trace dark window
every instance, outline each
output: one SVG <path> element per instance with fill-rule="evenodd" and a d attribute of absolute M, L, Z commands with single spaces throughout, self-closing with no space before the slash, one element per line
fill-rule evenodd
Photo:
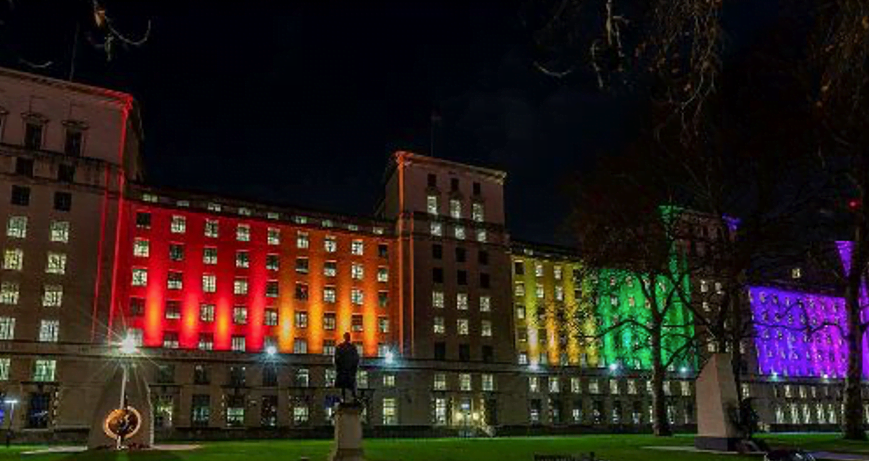
<path fill-rule="evenodd" d="M 483 288 L 490 288 L 490 279 L 489 274 L 485 273 L 481 273 L 480 276 L 480 287 Z"/>
<path fill-rule="evenodd" d="M 276 395 L 267 395 L 262 397 L 261 402 L 261 426 L 266 427 L 274 427 L 277 425 L 278 403 L 278 399 Z"/>
<path fill-rule="evenodd" d="M 182 261 L 184 258 L 184 249 L 183 245 L 179 244 L 169 244 L 169 254 L 170 260 L 175 261 Z"/>
<path fill-rule="evenodd" d="M 465 248 L 459 247 L 457 247 L 455 252 L 456 256 L 456 262 L 461 263 L 467 262 L 466 261 L 466 252 Z"/>
<path fill-rule="evenodd" d="M 309 292 L 307 284 L 300 283 L 296 283 L 295 288 L 295 299 L 300 300 L 307 300 Z"/>
<path fill-rule="evenodd" d="M 446 342 L 435 342 L 434 347 L 434 360 L 446 360 Z"/>
<path fill-rule="evenodd" d="M 479 182 L 474 182 L 473 185 L 473 194 L 476 195 L 480 195 L 481 193 L 481 186 Z"/>
<path fill-rule="evenodd" d="M 488 265 L 489 259 L 488 252 L 484 251 L 479 251 L 478 256 L 478 263 L 481 265 Z"/>
<path fill-rule="evenodd" d="M 75 180 L 75 165 L 59 164 L 58 169 L 57 175 L 59 181 L 71 183 Z"/>
<path fill-rule="evenodd" d="M 158 365 L 157 370 L 155 381 L 161 384 L 169 384 L 174 383 L 174 379 L 175 371 L 174 365 L 168 364 L 164 364 L 162 365 Z"/>
<path fill-rule="evenodd" d="M 27 426 L 30 428 L 47 428 L 49 422 L 51 411 L 50 407 L 51 397 L 51 393 L 40 392 L 30 393 L 27 414 Z"/>
<path fill-rule="evenodd" d="M 433 268 L 432 271 L 432 275 L 433 283 L 443 283 L 443 269 L 441 268 Z"/>
<path fill-rule="evenodd" d="M 164 315 L 166 319 L 176 320 L 181 318 L 181 306 L 180 301 L 174 300 L 167 300 L 166 302 Z M 170 279 L 172 278 L 171 274 L 174 274 L 170 272 Z M 181 273 L 175 273 L 179 275 Z"/>
<path fill-rule="evenodd" d="M 460 285 L 467 285 L 467 272 L 463 270 L 459 270 L 458 272 L 457 270 L 457 284 Z"/>
<path fill-rule="evenodd" d="M 246 381 L 245 372 L 245 366 L 231 366 L 229 376 L 229 385 L 236 387 L 241 387 L 245 386 Z"/>
<path fill-rule="evenodd" d="M 194 427 L 206 427 L 209 425 L 210 415 L 210 395 L 206 394 L 194 394 L 192 398 L 192 409 L 191 422 Z"/>
<path fill-rule="evenodd" d="M 12 185 L 11 202 L 14 205 L 25 206 L 29 206 L 30 196 L 30 189 L 26 187 Z"/>
<path fill-rule="evenodd" d="M 54 206 L 55 210 L 62 211 L 71 211 L 72 196 L 69 192 L 55 192 L 54 197 Z"/>
<path fill-rule="evenodd" d="M 276 387 L 278 384 L 278 376 L 277 367 L 273 364 L 266 364 L 263 368 L 262 381 L 262 385 L 266 387 Z"/>
<path fill-rule="evenodd" d="M 432 247 L 432 258 L 440 260 L 442 257 L 443 249 L 441 244 L 433 244 Z"/>
<path fill-rule="evenodd" d="M 68 129 L 66 132 L 66 136 L 64 150 L 65 154 L 72 156 L 80 156 L 82 152 L 82 145 L 83 135 L 82 131 L 78 130 L 74 130 Z"/>
<path fill-rule="evenodd" d="M 24 144 L 27 149 L 41 149 L 42 145 L 43 129 L 43 125 L 39 123 L 27 123 L 25 129 L 25 135 Z"/>
<path fill-rule="evenodd" d="M 210 384 L 210 377 L 209 368 L 204 365 L 195 365 L 194 370 L 194 376 L 193 378 L 194 384 L 201 385 L 205 385 Z"/>
<path fill-rule="evenodd" d="M 456 192 L 459 190 L 459 179 L 457 178 L 451 178 L 451 191 Z"/>
<path fill-rule="evenodd" d="M 524 265 L 521 261 L 517 261 L 515 262 L 514 263 L 514 273 L 517 275 L 524 275 Z"/>
<path fill-rule="evenodd" d="M 143 228 L 147 229 L 151 227 L 151 214 L 144 212 L 138 212 L 136 215 L 136 227 Z"/>
<path fill-rule="evenodd" d="M 431 173 L 429 173 L 427 177 L 427 182 L 429 187 L 436 187 L 437 185 L 437 178 L 435 174 Z"/>
<path fill-rule="evenodd" d="M 470 357 L 470 345 L 468 344 L 460 344 L 459 347 L 459 359 L 460 361 L 464 361 L 466 362 L 471 360 Z"/>
<path fill-rule="evenodd" d="M 143 298 L 131 298 L 129 305 L 129 315 L 135 317 L 144 315 L 144 308 L 145 306 Z"/>
<path fill-rule="evenodd" d="M 491 345 L 483 345 L 482 348 L 482 358 L 483 362 L 485 362 L 490 363 L 494 361 L 494 357 L 493 348 Z"/>
<path fill-rule="evenodd" d="M 388 256 L 388 245 L 384 244 L 378 244 L 378 257 L 383 258 L 387 258 Z"/>
<path fill-rule="evenodd" d="M 20 158 L 16 158 L 15 171 L 16 174 L 29 177 L 33 177 L 34 163 L 33 159 L 18 157 Z"/>

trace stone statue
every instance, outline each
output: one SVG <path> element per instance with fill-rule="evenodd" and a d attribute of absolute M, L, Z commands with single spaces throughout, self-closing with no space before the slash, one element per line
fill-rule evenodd
<path fill-rule="evenodd" d="M 356 377 L 360 359 L 356 346 L 350 342 L 350 334 L 345 332 L 343 336 L 344 340 L 336 349 L 334 358 L 334 362 L 336 369 L 336 374 L 335 387 L 341 389 L 342 403 L 347 403 L 346 391 L 350 390 L 354 404 L 358 401 L 356 390 Z"/>

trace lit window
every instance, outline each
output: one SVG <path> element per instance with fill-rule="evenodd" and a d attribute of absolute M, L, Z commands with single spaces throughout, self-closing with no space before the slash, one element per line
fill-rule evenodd
<path fill-rule="evenodd" d="M 487 233 L 485 229 L 477 229 L 476 232 L 476 237 L 478 242 L 483 243 L 487 242 Z"/>
<path fill-rule="evenodd" d="M 708 292 L 708 282 L 705 280 L 701 280 L 700 283 L 700 291 L 704 293 Z"/>
<path fill-rule="evenodd" d="M 266 257 L 266 269 L 270 271 L 275 271 L 279 270 L 279 262 L 280 260 L 278 254 L 267 254 Z"/>
<path fill-rule="evenodd" d="M 563 286 L 559 285 L 555 285 L 555 299 L 558 301 L 563 301 L 564 299 L 564 290 Z M 633 299 L 633 297 L 630 298 Z"/>
<path fill-rule="evenodd" d="M 217 264 L 217 248 L 205 247 L 203 250 L 203 263 L 205 264 L 212 265 Z"/>
<path fill-rule="evenodd" d="M 521 320 L 526 318 L 526 311 L 524 306 L 517 306 L 515 310 L 516 310 L 516 318 Z"/>
<path fill-rule="evenodd" d="M 301 311 L 297 311 L 295 314 L 295 325 L 297 328 L 304 329 L 308 327 L 308 316 L 307 312 Z"/>
<path fill-rule="evenodd" d="M 395 375 L 391 374 L 384 374 L 383 377 L 383 387 L 389 388 L 394 387 L 395 387 Z"/>
<path fill-rule="evenodd" d="M 430 229 L 431 235 L 436 236 L 442 236 L 443 234 L 442 224 L 439 222 L 434 221 L 430 223 Z"/>
<path fill-rule="evenodd" d="M 169 259 L 172 261 L 179 262 L 184 259 L 184 246 L 181 244 L 169 244 Z"/>
<path fill-rule="evenodd" d="M 379 333 L 384 334 L 389 333 L 389 319 L 385 317 L 379 317 L 378 320 L 378 329 Z"/>
<path fill-rule="evenodd" d="M 277 309 L 267 308 L 264 312 L 264 326 L 277 326 L 279 322 L 279 315 Z"/>
<path fill-rule="evenodd" d="M 50 359 L 38 359 L 34 361 L 33 378 L 32 376 L 33 381 L 46 382 L 55 381 L 56 360 Z"/>
<path fill-rule="evenodd" d="M 379 291 L 378 294 L 378 305 L 380 308 L 384 308 L 384 309 L 388 307 L 389 296 L 387 291 Z"/>
<path fill-rule="evenodd" d="M 321 221 L 321 226 L 324 228 L 329 228 L 333 227 L 333 225 L 332 221 L 328 219 L 325 219 Z"/>
<path fill-rule="evenodd" d="M 529 392 L 530 392 L 534 393 L 539 392 L 539 380 L 537 376 L 529 376 L 528 378 L 529 388 Z"/>
<path fill-rule="evenodd" d="M 486 295 L 482 296 L 480 296 L 479 301 L 479 308 L 481 312 L 490 312 L 491 310 L 491 300 L 490 296 Z"/>
<path fill-rule="evenodd" d="M 293 353 L 298 354 L 307 354 L 307 341 L 304 339 L 298 338 L 294 340 L 294 344 Z"/>
<path fill-rule="evenodd" d="M 200 333 L 198 343 L 198 349 L 203 350 L 213 350 L 213 334 L 207 333 Z"/>
<path fill-rule="evenodd" d="M 432 306 L 435 308 L 444 308 L 444 293 L 441 291 L 432 291 Z"/>
<path fill-rule="evenodd" d="M 445 324 L 444 319 L 445 318 L 437 316 L 439 317 L 434 317 L 433 322 L 433 332 L 436 334 L 444 334 L 445 332 Z"/>
<path fill-rule="evenodd" d="M 467 310 L 468 308 L 468 297 L 467 293 L 457 293 L 456 298 L 456 308 L 459 310 Z"/>
<path fill-rule="evenodd" d="M 538 277 L 543 277 L 544 275 L 544 268 L 543 264 L 539 262 L 535 262 L 534 264 L 535 268 L 535 276 Z"/>
<path fill-rule="evenodd" d="M 466 238 L 465 229 L 463 226 L 457 225 L 454 228 L 454 236 L 456 239 L 463 240 Z"/>
<path fill-rule="evenodd" d="M 481 336 L 486 337 L 491 337 L 492 335 L 492 322 L 489 320 L 482 320 L 481 327 Z"/>
<path fill-rule="evenodd" d="M 50 241 L 53 242 L 63 243 L 67 243 L 69 238 L 69 222 L 65 221 L 52 221 L 50 228 Z"/>
<path fill-rule="evenodd" d="M 427 211 L 429 214 L 436 215 L 438 214 L 438 197 L 435 195 L 427 195 Z"/>
<path fill-rule="evenodd" d="M 204 233 L 205 237 L 213 238 L 217 238 L 219 234 L 219 224 L 217 220 L 206 219 L 204 229 Z"/>
<path fill-rule="evenodd" d="M 238 224 L 236 231 L 236 237 L 237 241 L 244 242 L 250 242 L 250 226 L 246 224 Z"/>
<path fill-rule="evenodd" d="M 11 358 L 0 358 L 0 381 L 4 381 L 9 379 L 11 364 Z"/>
<path fill-rule="evenodd" d="M 45 272 L 53 274 L 64 274 L 66 265 L 66 255 L 62 253 L 47 252 L 47 260 Z"/>
<path fill-rule="evenodd" d="M 233 293 L 236 295 L 248 295 L 248 280 L 245 278 L 235 278 L 233 288 Z"/>
<path fill-rule="evenodd" d="M 570 380 L 571 392 L 577 394 L 581 393 L 582 391 L 582 386 L 581 379 L 577 377 L 571 377 Z"/>
<path fill-rule="evenodd" d="M 517 360 L 519 365 L 527 365 L 528 363 L 528 356 L 526 352 L 520 352 L 518 355 L 518 360 Z"/>
<path fill-rule="evenodd" d="M 200 321 L 205 322 L 213 322 L 215 317 L 215 304 L 200 304 Z"/>
<path fill-rule="evenodd" d="M 245 352 L 246 348 L 245 336 L 232 336 L 231 343 L 231 350 L 237 352 Z"/>
<path fill-rule="evenodd" d="M 481 203 L 472 203 L 472 219 L 477 222 L 484 222 L 484 205 Z"/>
<path fill-rule="evenodd" d="M 233 311 L 233 323 L 237 325 L 247 325 L 248 312 L 247 308 L 244 306 L 234 306 Z"/>
<path fill-rule="evenodd" d="M 326 236 L 324 240 L 324 248 L 327 253 L 333 253 L 337 251 L 337 239 L 333 236 Z"/>
<path fill-rule="evenodd" d="M 490 392 L 494 391 L 494 376 L 490 374 L 481 374 L 481 385 L 482 391 L 486 392 Z"/>
<path fill-rule="evenodd" d="M 467 373 L 460 373 L 459 376 L 460 391 L 472 391 L 472 386 L 471 375 Z"/>
<path fill-rule="evenodd" d="M 335 287 L 331 286 L 328 286 L 323 288 L 323 301 L 327 303 L 335 303 L 337 298 L 336 291 Z"/>
<path fill-rule="evenodd" d="M 170 229 L 172 233 L 185 233 L 186 229 L 186 218 L 183 216 L 173 215 L 171 221 Z"/>
<path fill-rule="evenodd" d="M 275 228 L 269 227 L 267 233 L 267 243 L 270 245 L 280 245 L 280 228 Z"/>
<path fill-rule="evenodd" d="M 141 268 L 132 268 L 132 286 L 138 286 L 140 287 L 147 286 L 148 278 L 148 274 L 147 269 Z"/>
<path fill-rule="evenodd" d="M 335 261 L 326 261 L 324 264 L 324 275 L 328 277 L 335 277 L 337 273 L 337 262 Z"/>
<path fill-rule="evenodd" d="M 60 307 L 62 304 L 63 293 L 63 289 L 62 285 L 46 284 L 43 288 L 42 305 L 45 307 Z"/>
<path fill-rule="evenodd" d="M 382 398 L 382 421 L 383 425 L 395 425 L 398 423 L 397 400 L 394 398 Z"/>
<path fill-rule="evenodd" d="M 59 320 L 41 320 L 39 332 L 38 341 L 43 342 L 57 342 L 59 334 Z"/>
<path fill-rule="evenodd" d="M 351 300 L 352 304 L 358 305 L 362 305 L 363 303 L 363 294 L 362 290 L 355 288 L 354 287 L 351 291 Z"/>
<path fill-rule="evenodd" d="M 361 240 L 353 240 L 351 246 L 351 253 L 354 255 L 363 255 L 364 251 L 364 242 Z"/>
<path fill-rule="evenodd" d="M 523 283 L 516 283 L 514 288 L 514 292 L 515 296 L 517 296 L 521 297 L 525 295 L 525 288 Z"/>
<path fill-rule="evenodd" d="M 167 288 L 170 290 L 181 290 L 183 287 L 183 274 L 180 272 L 169 272 L 167 278 Z"/>
<path fill-rule="evenodd" d="M 14 340 L 15 318 L 11 317 L 7 317 L 3 316 L 5 317 L 0 317 L 0 340 Z"/>
<path fill-rule="evenodd" d="M 242 216 L 251 216 L 251 214 L 252 214 L 250 209 L 243 207 L 239 207 L 238 210 L 238 214 Z"/>
<path fill-rule="evenodd" d="M 23 250 L 15 248 L 6 249 L 4 253 L 4 257 L 3 268 L 7 270 L 12 270 L 21 271 L 23 268 L 23 262 L 24 254 Z"/>
<path fill-rule="evenodd" d="M 20 290 L 18 282 L 8 281 L 3 281 L 0 285 L 0 304 L 13 305 L 17 305 L 19 298 L 19 292 Z"/>
<path fill-rule="evenodd" d="M 308 233 L 299 231 L 297 234 L 296 247 L 300 249 L 305 249 L 309 248 L 310 242 Z"/>
<path fill-rule="evenodd" d="M 362 332 L 364 329 L 363 319 L 362 315 L 355 314 L 351 316 L 351 330 L 354 332 Z"/>
<path fill-rule="evenodd" d="M 461 318 L 457 320 L 457 330 L 459 335 L 468 335 L 469 333 L 468 319 Z"/>
<path fill-rule="evenodd" d="M 202 279 L 202 288 L 203 292 L 208 293 L 212 293 L 216 292 L 216 276 L 212 274 L 203 274 Z"/>
<path fill-rule="evenodd" d="M 336 326 L 336 313 L 324 313 L 324 319 L 323 324 L 325 330 L 335 330 Z"/>
<path fill-rule="evenodd" d="M 237 251 L 236 253 L 235 264 L 237 268 L 248 268 L 250 260 L 249 259 L 249 253 L 246 251 Z"/>
<path fill-rule="evenodd" d="M 363 267 L 362 265 L 357 263 L 353 263 L 351 266 L 351 278 L 357 280 L 362 280 L 363 278 L 364 270 L 363 272 Z"/>
<path fill-rule="evenodd" d="M 563 272 L 562 271 L 562 267 L 559 265 L 555 265 L 553 268 L 553 272 L 555 280 L 561 280 Z"/>
<path fill-rule="evenodd" d="M 559 377 L 554 376 L 550 376 L 552 377 L 549 377 L 549 392 L 552 393 L 559 393 L 560 391 L 560 382 Z"/>
<path fill-rule="evenodd" d="M 462 219 L 462 205 L 460 200 L 456 199 L 450 199 L 449 203 L 450 211 L 450 216 L 455 219 Z"/>
<path fill-rule="evenodd" d="M 293 221 L 298 224 L 306 224 L 308 221 L 307 217 L 297 215 L 292 217 Z"/>
<path fill-rule="evenodd" d="M 433 381 L 433 389 L 437 391 L 443 391 L 447 389 L 446 375 L 443 373 L 435 373 Z"/>
<path fill-rule="evenodd" d="M 22 239 L 26 238 L 27 230 L 27 217 L 23 216 L 10 216 L 7 223 L 6 235 L 10 238 L 15 238 Z"/>
<path fill-rule="evenodd" d="M 378 267 L 377 277 L 377 281 L 380 282 L 388 282 L 388 268 L 386 267 Z"/>
<path fill-rule="evenodd" d="M 536 294 L 536 296 L 538 299 L 542 299 L 544 296 L 544 287 L 541 285 L 537 285 L 535 290 Z"/>
<path fill-rule="evenodd" d="M 267 218 L 272 220 L 276 220 L 280 219 L 280 217 L 279 213 L 273 212 L 267 212 L 267 215 L 266 213 Z"/>
<path fill-rule="evenodd" d="M 304 425 L 308 423 L 309 419 L 309 413 L 308 406 L 303 404 L 295 404 L 293 407 L 293 421 L 294 425 Z"/>

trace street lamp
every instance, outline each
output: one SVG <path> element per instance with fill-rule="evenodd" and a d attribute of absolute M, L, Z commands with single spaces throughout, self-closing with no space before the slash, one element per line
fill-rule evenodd
<path fill-rule="evenodd" d="M 119 351 L 124 359 L 121 361 L 122 373 L 122 377 L 119 404 L 119 409 L 123 410 L 127 408 L 126 388 L 128 379 L 129 358 L 138 352 L 138 344 L 135 338 L 132 335 L 128 334 L 119 344 Z M 124 435 L 119 433 L 116 442 L 116 449 L 120 450 L 122 447 Z"/>
<path fill-rule="evenodd" d="M 6 443 L 7 449 L 10 445 L 13 433 L 13 425 L 15 405 L 18 403 L 18 399 L 8 399 L 4 402 L 9 403 L 10 407 L 9 422 L 6 437 Z"/>
<path fill-rule="evenodd" d="M 277 353 L 277 348 L 272 345 L 268 345 L 265 350 L 266 354 L 270 357 L 274 357 Z"/>

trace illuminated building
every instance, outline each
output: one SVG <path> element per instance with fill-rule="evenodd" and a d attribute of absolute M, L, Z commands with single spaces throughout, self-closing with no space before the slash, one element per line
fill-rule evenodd
<path fill-rule="evenodd" d="M 364 355 L 359 381 L 367 406 L 366 423 L 375 434 L 428 436 L 458 434 L 645 430 L 649 428 L 648 359 L 641 335 L 614 333 L 589 341 L 624 315 L 644 319 L 644 300 L 637 291 L 641 278 L 619 271 L 584 268 L 581 257 L 568 249 L 512 242 L 504 217 L 505 172 L 398 151 L 387 166 L 384 194 L 372 216 L 360 218 L 150 187 L 143 180 L 139 150 L 142 137 L 136 103 L 126 94 L 0 69 L 0 218 L 4 224 L 0 292 L 0 392 L 21 402 L 11 427 L 29 429 L 15 440 L 71 440 L 84 437 L 104 380 L 110 373 L 121 341 L 141 343 L 143 358 L 132 368 L 151 384 L 157 438 L 304 436 L 329 436 L 333 400 L 331 352 L 347 330 Z M 832 424 L 829 411 L 839 382 L 834 378 L 784 382 L 770 379 L 763 367 L 745 376 L 751 395 L 773 410 L 761 415 L 768 424 Z M 676 426 L 690 428 L 693 421 L 693 358 L 667 373 L 669 417 Z M 824 408 L 824 419 L 795 419 L 784 394 L 802 390 Z M 691 283 L 692 302 L 702 302 L 714 274 Z M 671 314 L 690 336 L 691 320 L 682 308 Z M 221 429 L 248 428 L 225 435 Z"/>

